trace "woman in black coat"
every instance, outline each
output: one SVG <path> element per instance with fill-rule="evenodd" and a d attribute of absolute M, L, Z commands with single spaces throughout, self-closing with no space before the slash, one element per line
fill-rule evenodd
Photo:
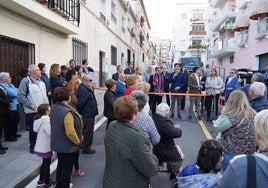
<path fill-rule="evenodd" d="M 118 97 L 115 91 L 116 89 L 116 81 L 112 79 L 107 79 L 109 80 L 106 80 L 105 84 L 108 89 L 107 90 L 105 93 L 104 98 L 104 116 L 108 118 L 107 123 L 107 125 L 106 130 L 107 130 L 110 123 L 111 122 L 116 119 L 115 116 L 113 108 L 113 104 L 114 102 Z"/>
<path fill-rule="evenodd" d="M 165 103 L 162 103 L 157 106 L 155 115 L 154 113 L 153 115 L 153 119 L 155 123 L 157 129 L 161 137 L 160 141 L 156 146 L 155 144 L 153 152 L 157 157 L 160 165 L 161 164 L 166 161 L 168 170 L 171 174 L 171 178 L 172 177 L 176 176 L 180 169 L 182 165 L 182 158 L 179 153 L 175 144 L 174 139 L 175 138 L 181 137 L 182 133 L 182 131 L 179 125 L 172 122 L 170 118 L 166 117 L 168 116 L 170 110 L 169 106 Z"/>

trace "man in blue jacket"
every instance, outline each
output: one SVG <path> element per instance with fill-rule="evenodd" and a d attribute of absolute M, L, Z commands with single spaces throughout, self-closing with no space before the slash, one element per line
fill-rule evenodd
<path fill-rule="evenodd" d="M 184 89 L 184 85 L 186 84 L 186 79 L 185 75 L 182 71 L 182 65 L 178 63 L 175 63 L 174 66 L 175 71 L 170 75 L 170 80 L 169 80 L 171 84 L 170 91 L 172 93 L 183 93 Z M 172 118 L 174 117 L 175 109 L 175 101 L 177 101 L 177 108 L 178 118 L 180 119 L 182 118 L 181 113 L 181 104 L 182 96 L 173 96 L 175 95 L 171 96 L 171 113 L 170 118 Z"/>
<path fill-rule="evenodd" d="M 95 120 L 95 116 L 98 115 L 97 101 L 96 100 L 93 89 L 92 90 L 93 84 L 93 80 L 90 75 L 85 75 L 82 79 L 82 83 L 79 87 L 77 91 L 77 108 L 78 112 L 82 115 L 83 119 L 83 129 L 82 134 L 84 138 L 82 145 L 82 153 L 87 154 L 93 154 L 97 151 L 91 149 L 93 138 Z"/>

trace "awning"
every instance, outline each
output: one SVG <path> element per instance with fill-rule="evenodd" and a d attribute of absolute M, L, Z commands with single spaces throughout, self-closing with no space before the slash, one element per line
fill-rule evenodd
<path fill-rule="evenodd" d="M 268 1 L 266 0 L 261 0 L 255 5 L 257 6 L 253 7 L 252 11 L 249 18 L 252 20 L 258 20 L 258 19 L 261 15 L 262 14 L 268 13 Z"/>

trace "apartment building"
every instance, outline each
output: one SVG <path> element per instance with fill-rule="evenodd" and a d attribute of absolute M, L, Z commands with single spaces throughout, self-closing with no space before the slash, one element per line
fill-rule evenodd
<path fill-rule="evenodd" d="M 94 1 L 86 0 L 0 0 L 0 21 L 1 25 L 0 36 L 0 71 L 5 71 L 10 72 L 16 86 L 18 86 L 20 77 L 19 74 L 21 69 L 31 64 L 46 63 L 48 71 L 51 64 L 55 63 L 68 66 L 68 61 L 73 58 L 79 66 L 83 59 L 88 59 L 91 67 L 96 71 L 93 74 L 94 82 L 96 87 L 104 85 L 104 81 L 112 75 L 116 70 L 116 65 L 126 66 L 128 62 L 134 62 L 135 66 L 146 66 L 149 61 L 149 36 L 148 31 L 150 27 L 145 8 L 142 0 L 96 0 Z"/>
<path fill-rule="evenodd" d="M 231 68 L 245 68 L 255 70 L 263 70 L 265 65 L 268 64 L 268 1 L 264 0 L 211 0 L 210 2 L 211 6 L 209 23 L 211 28 L 211 32 L 208 36 L 209 45 L 208 49 L 208 62 L 215 66 L 219 66 L 223 68 L 227 75 Z"/>
<path fill-rule="evenodd" d="M 175 19 L 174 23 L 172 40 L 173 44 L 172 48 L 173 52 L 172 62 L 173 64 L 179 62 L 181 58 L 186 57 L 196 57 L 200 59 L 200 62 L 206 63 L 206 36 L 208 27 L 206 23 L 205 16 L 209 5 L 207 0 L 200 0 L 197 4 L 197 1 L 193 1 L 189 0 L 186 4 L 178 1 L 176 4 L 175 13 Z"/>

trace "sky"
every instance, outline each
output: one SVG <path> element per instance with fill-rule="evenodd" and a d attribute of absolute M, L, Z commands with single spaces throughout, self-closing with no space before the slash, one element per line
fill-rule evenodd
<path fill-rule="evenodd" d="M 151 35 L 161 36 L 159 37 L 162 39 L 171 39 L 172 35 L 173 25 L 174 21 L 175 3 L 176 0 L 143 0 L 145 5 L 146 11 L 149 21 L 151 28 Z"/>
<path fill-rule="evenodd" d="M 206 0 L 143 0 L 151 28 L 151 32 L 150 30 L 151 35 L 158 36 L 162 39 L 172 39 L 172 35 L 175 13 L 176 2 L 186 3 L 187 2 L 193 2 L 191 3 L 199 2 L 203 2 Z"/>

